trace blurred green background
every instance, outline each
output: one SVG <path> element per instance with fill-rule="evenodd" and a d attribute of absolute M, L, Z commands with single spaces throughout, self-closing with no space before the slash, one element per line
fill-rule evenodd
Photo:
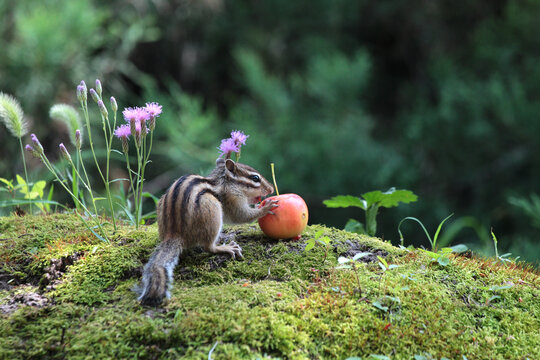
<path fill-rule="evenodd" d="M 492 226 L 499 240 L 499 250 L 532 261 L 539 260 L 540 194 L 540 72 L 539 1 L 478 0 L 473 2 L 400 0 L 374 1 L 316 0 L 198 1 L 0 0 L 0 91 L 17 96 L 50 158 L 56 159 L 58 142 L 69 142 L 65 126 L 47 117 L 51 105 L 61 102 L 77 105 L 75 89 L 81 79 L 91 86 L 97 77 L 102 81 L 106 98 L 114 94 L 121 108 L 157 100 L 165 110 L 158 121 L 153 162 L 148 166 L 146 190 L 160 196 L 173 179 L 190 172 L 205 173 L 212 169 L 220 139 L 236 128 L 251 135 L 242 153 L 242 162 L 249 163 L 270 179 L 270 161 L 276 164 L 279 190 L 302 195 L 310 207 L 310 223 L 323 223 L 341 228 L 350 217 L 364 220 L 359 209 L 326 209 L 321 201 L 338 194 L 359 195 L 368 191 L 393 187 L 415 191 L 420 201 L 381 211 L 377 235 L 398 243 L 397 225 L 404 216 L 418 216 L 431 231 L 450 213 L 456 214 L 446 226 L 453 243 L 465 243 L 488 256 L 494 253 L 488 232 Z M 23 173 L 17 140 L 0 127 L 0 177 L 11 178 Z M 411 224 L 403 227 L 406 244 L 428 245 L 424 235 Z M 28 159 L 31 180 L 51 178 L 34 159 Z M 113 174 L 126 176 L 121 156 L 115 158 Z M 59 188 L 56 197 L 67 202 Z M 12 209 L 1 209 L 4 215 Z"/>

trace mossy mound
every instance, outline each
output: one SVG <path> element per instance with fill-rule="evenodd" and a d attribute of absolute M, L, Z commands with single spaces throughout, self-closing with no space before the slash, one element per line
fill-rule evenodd
<path fill-rule="evenodd" d="M 320 226 L 309 226 L 302 239 L 307 241 L 319 232 L 333 240 L 328 247 L 320 246 L 305 252 L 305 242 L 274 241 L 266 238 L 255 225 L 227 227 L 223 235 L 225 242 L 233 238 L 243 247 L 244 261 L 234 261 L 225 256 L 208 254 L 199 250 L 184 251 L 175 272 L 175 281 L 170 301 L 158 308 L 140 307 L 131 288 L 140 281 L 141 270 L 158 241 L 155 224 L 136 231 L 131 226 L 120 226 L 108 244 L 94 238 L 74 215 L 57 215 L 0 218 L 0 359 L 120 359 L 127 358 L 150 359 L 251 359 L 262 358 L 311 359 L 385 356 L 391 359 L 442 359 L 540 359 L 540 277 L 538 272 L 524 265 L 501 265 L 489 259 L 454 256 L 448 266 L 442 267 L 420 251 L 399 249 L 386 242 Z M 369 252 L 373 254 L 362 258 L 355 269 L 336 269 L 338 256 L 352 257 L 357 252 Z M 377 256 L 385 257 L 386 263 L 399 266 L 384 271 L 379 267 Z"/>

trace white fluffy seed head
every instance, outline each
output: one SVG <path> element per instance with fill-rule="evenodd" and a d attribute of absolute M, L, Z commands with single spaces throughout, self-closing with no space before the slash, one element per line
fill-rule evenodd
<path fill-rule="evenodd" d="M 29 127 L 28 121 L 24 118 L 24 114 L 19 102 L 15 98 L 10 95 L 0 92 L 0 118 L 11 133 L 16 137 L 20 138 L 28 133 Z"/>
<path fill-rule="evenodd" d="M 65 104 L 56 104 L 51 107 L 49 112 L 49 116 L 55 120 L 59 120 L 65 123 L 68 129 L 70 140 L 73 145 L 77 147 L 77 141 L 76 132 L 78 129 L 81 133 L 79 138 L 82 143 L 82 132 L 83 126 L 82 121 L 77 110 L 73 106 Z"/>

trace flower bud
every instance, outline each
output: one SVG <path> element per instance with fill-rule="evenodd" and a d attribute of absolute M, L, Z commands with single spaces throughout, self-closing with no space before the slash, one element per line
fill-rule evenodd
<path fill-rule="evenodd" d="M 59 146 L 61 152 L 63 157 L 71 163 L 72 161 L 71 157 L 69 153 L 63 143 L 60 143 Z"/>
<path fill-rule="evenodd" d="M 146 123 L 146 119 L 142 118 L 140 119 L 141 127 L 141 132 L 143 137 L 145 137 L 147 133 L 148 132 Z"/>
<path fill-rule="evenodd" d="M 39 154 L 43 154 L 44 152 L 44 150 L 37 137 L 33 132 L 31 135 L 31 139 L 34 144 L 35 148 L 34 148 Z"/>
<path fill-rule="evenodd" d="M 81 132 L 78 128 L 75 133 L 76 147 L 79 150 L 81 147 Z"/>
<path fill-rule="evenodd" d="M 102 94 L 102 87 L 101 83 L 99 79 L 96 79 L 95 83 L 96 87 L 97 94 L 98 94 L 100 98 Z"/>
<path fill-rule="evenodd" d="M 129 150 L 129 146 L 128 139 L 127 137 L 121 137 L 122 147 L 123 152 L 126 154 L 127 154 Z"/>
<path fill-rule="evenodd" d="M 25 147 L 26 150 L 32 154 L 32 156 L 37 157 L 35 158 L 40 158 L 40 154 L 30 145 L 28 143 Z"/>
<path fill-rule="evenodd" d="M 100 100 L 100 97 L 99 96 L 93 88 L 92 87 L 89 91 L 91 96 L 96 103 Z"/>
<path fill-rule="evenodd" d="M 141 147 L 142 143 L 141 129 L 139 128 L 136 129 L 135 139 L 137 146 Z"/>
<path fill-rule="evenodd" d="M 103 117 L 107 118 L 108 116 L 108 111 L 105 106 L 102 100 L 98 100 L 97 103 L 100 111 L 103 116 Z"/>
<path fill-rule="evenodd" d="M 77 97 L 80 102 L 86 102 L 87 100 L 87 89 L 86 85 L 84 81 L 81 81 L 79 85 L 77 87 Z"/>
<path fill-rule="evenodd" d="M 135 118 L 131 118 L 129 119 L 130 127 L 131 136 L 136 137 L 136 122 Z"/>
<path fill-rule="evenodd" d="M 111 105 L 111 109 L 116 113 L 118 109 L 118 106 L 116 101 L 114 97 L 112 96 L 111 95 L 110 101 Z"/>

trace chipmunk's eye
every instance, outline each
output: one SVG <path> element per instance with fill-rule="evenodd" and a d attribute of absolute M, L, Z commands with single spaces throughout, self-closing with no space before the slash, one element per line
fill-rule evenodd
<path fill-rule="evenodd" d="M 258 183 L 262 181 L 261 180 L 259 176 L 257 175 L 250 175 L 249 178 L 251 180 Z"/>

